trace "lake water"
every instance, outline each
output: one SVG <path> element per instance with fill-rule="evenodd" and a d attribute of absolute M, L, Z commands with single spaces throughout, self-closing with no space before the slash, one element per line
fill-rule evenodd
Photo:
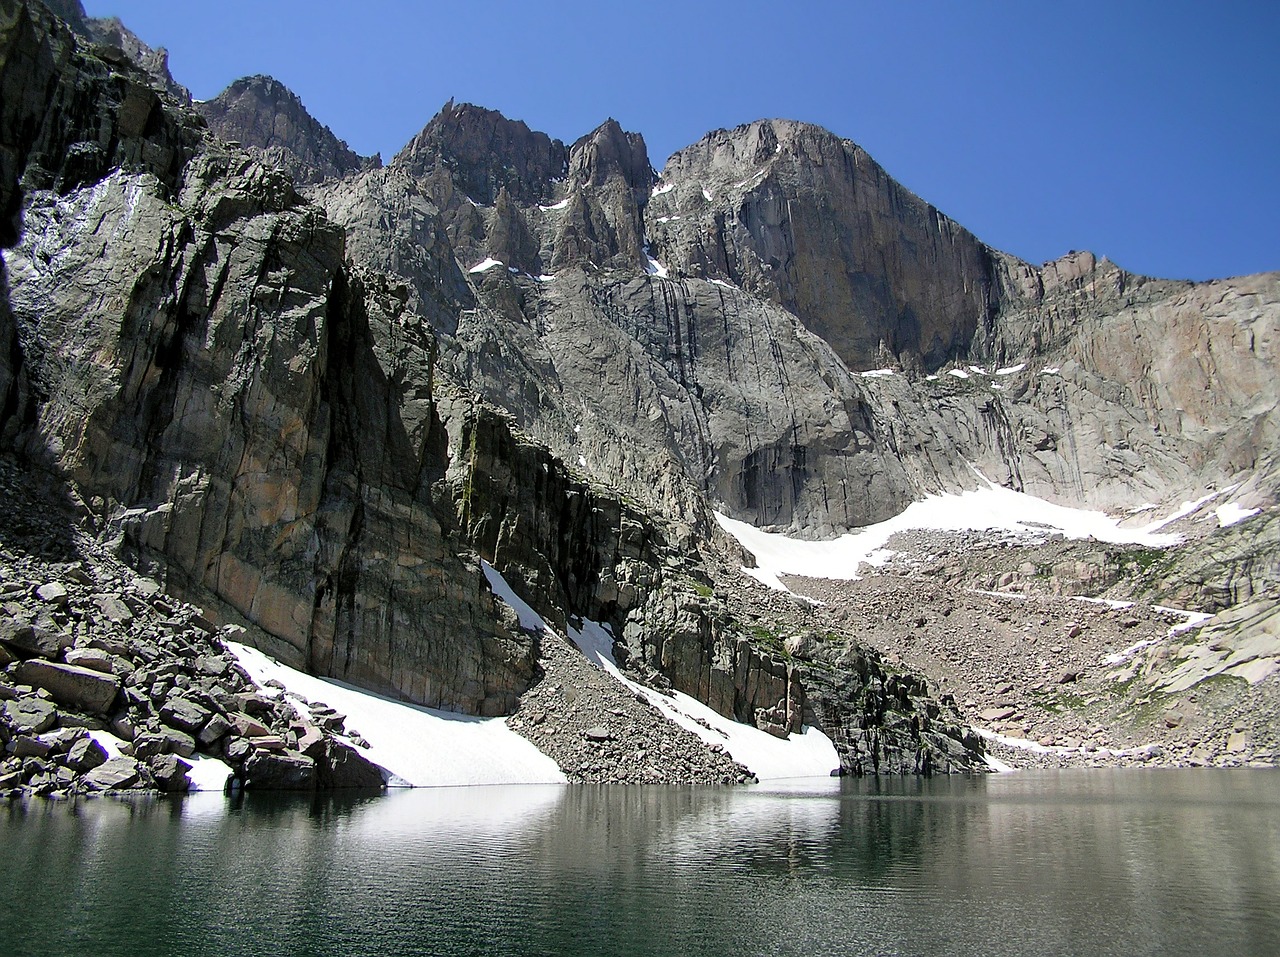
<path fill-rule="evenodd" d="M 176 800 L 39 802 L 0 808 L 0 954 L 98 955 L 560 954 L 1255 955 L 1280 955 L 1280 771 L 1084 771 L 958 779 L 831 780 L 735 789 L 528 787 L 423 790 L 347 799 L 202 795 Z"/>

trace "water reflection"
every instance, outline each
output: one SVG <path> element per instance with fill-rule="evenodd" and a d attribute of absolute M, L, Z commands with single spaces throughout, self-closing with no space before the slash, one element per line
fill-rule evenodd
<path fill-rule="evenodd" d="M 1274 954 L 1280 951 L 1280 791 L 1268 772 L 1091 772 L 924 781 L 914 779 L 784 782 L 748 789 L 509 787 L 429 790 L 308 800 L 256 794 L 234 803 L 220 796 L 15 806 L 0 815 L 0 879 L 26 893 L 0 896 L 0 921 L 9 953 L 223 953 L 533 954 L 548 953 Z"/>

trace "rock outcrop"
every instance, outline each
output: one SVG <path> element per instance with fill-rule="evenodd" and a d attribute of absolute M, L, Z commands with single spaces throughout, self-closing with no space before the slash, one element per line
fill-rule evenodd
<path fill-rule="evenodd" d="M 238 151 L 201 138 L 199 124 L 122 67 L 81 48 L 40 9 L 22 5 L 12 43 L 43 54 L 47 82 L 23 87 L 30 74 L 10 70 L 16 93 L 4 97 L 6 114 L 24 109 L 43 120 L 33 144 L 17 118 L 5 124 L 26 152 L 23 179 L 28 189 L 22 243 L 6 258 L 14 272 L 9 297 L 17 327 L 8 361 L 13 380 L 29 383 L 30 405 L 12 409 L 7 424 L 24 454 L 59 471 L 123 529 L 131 546 L 177 590 L 210 604 L 223 618 L 258 624 L 281 659 L 423 703 L 496 714 L 509 709 L 534 675 L 529 642 L 503 633 L 477 567 L 459 557 L 433 507 L 431 483 L 443 475 L 446 453 L 440 428 L 409 442 L 394 389 L 371 351 L 368 315 L 386 289 L 345 268 L 342 233 L 299 197 L 288 178 Z M 91 129 L 97 165 L 66 168 Z"/>
<path fill-rule="evenodd" d="M 379 157 L 361 158 L 329 129 L 314 119 L 294 93 L 273 77 L 258 75 L 237 80 L 213 99 L 195 104 L 213 132 L 223 140 L 239 143 L 266 164 L 281 167 L 299 187 L 347 175 L 365 168 L 381 166 Z"/>

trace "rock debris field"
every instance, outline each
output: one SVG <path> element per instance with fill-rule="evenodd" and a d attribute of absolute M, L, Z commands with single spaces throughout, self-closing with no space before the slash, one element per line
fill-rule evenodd
<path fill-rule="evenodd" d="M 1243 678 L 1207 673 L 1189 686 L 1168 679 L 1217 641 L 1190 616 L 1157 604 L 1055 595 L 1029 558 L 1048 564 L 1077 558 L 1093 546 L 1056 537 L 1015 540 L 1008 535 L 911 532 L 890 540 L 895 560 L 852 581 L 784 577 L 789 590 L 819 604 L 767 589 L 742 575 L 732 588 L 747 617 L 784 622 L 794 634 L 847 634 L 880 651 L 887 662 L 922 672 L 936 692 L 949 696 L 986 739 L 987 754 L 1014 768 L 1145 766 L 1197 767 L 1275 766 L 1280 760 L 1280 672 L 1251 684 Z"/>
<path fill-rule="evenodd" d="M 29 477 L 8 459 L 0 462 L 0 636 L 0 797 L 28 794 L 57 798 L 108 791 L 147 789 L 178 793 L 192 788 L 197 769 L 212 761 L 212 787 L 230 775 L 247 788 L 382 788 L 382 771 L 363 758 L 349 737 L 340 737 L 345 717 L 319 703 L 313 707 L 274 688 L 257 688 L 222 643 L 220 635 L 197 609 L 166 596 L 155 583 L 134 573 L 78 522 L 68 504 L 51 501 L 31 487 Z"/>

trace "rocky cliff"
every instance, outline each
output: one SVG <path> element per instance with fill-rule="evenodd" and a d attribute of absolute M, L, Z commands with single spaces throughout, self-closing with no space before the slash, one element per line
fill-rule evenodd
<path fill-rule="evenodd" d="M 643 139 L 610 120 L 569 146 L 487 109 L 451 102 L 384 168 L 357 158 L 284 87 L 261 76 L 237 82 L 212 104 L 189 105 L 131 56 L 75 33 L 37 4 L 0 0 L 0 200 L 8 226 L 0 307 L 0 436 L 32 466 L 52 470 L 123 541 L 135 560 L 290 662 L 414 701 L 483 713 L 506 713 L 539 677 L 539 642 L 506 619 L 479 571 L 486 559 L 558 628 L 585 617 L 612 627 L 617 657 L 652 684 L 689 692 L 723 713 L 784 734 L 816 721 L 838 739 L 847 770 L 965 768 L 975 743 L 919 677 L 894 672 L 857 635 L 836 633 L 789 650 L 767 607 L 733 599 L 741 553 L 712 520 L 712 511 L 811 537 L 889 518 L 926 494 L 972 488 L 986 479 L 1060 502 L 1117 510 L 1193 498 L 1228 485 L 1243 506 L 1273 506 L 1276 492 L 1275 346 L 1280 280 L 1275 274 L 1196 284 L 1137 277 L 1083 252 L 1037 268 L 991 248 L 896 183 L 856 145 L 810 125 L 775 119 L 712 133 L 653 171 Z M 1267 563 L 1206 545 L 1204 555 L 1231 554 L 1251 597 L 1268 590 Z"/>

